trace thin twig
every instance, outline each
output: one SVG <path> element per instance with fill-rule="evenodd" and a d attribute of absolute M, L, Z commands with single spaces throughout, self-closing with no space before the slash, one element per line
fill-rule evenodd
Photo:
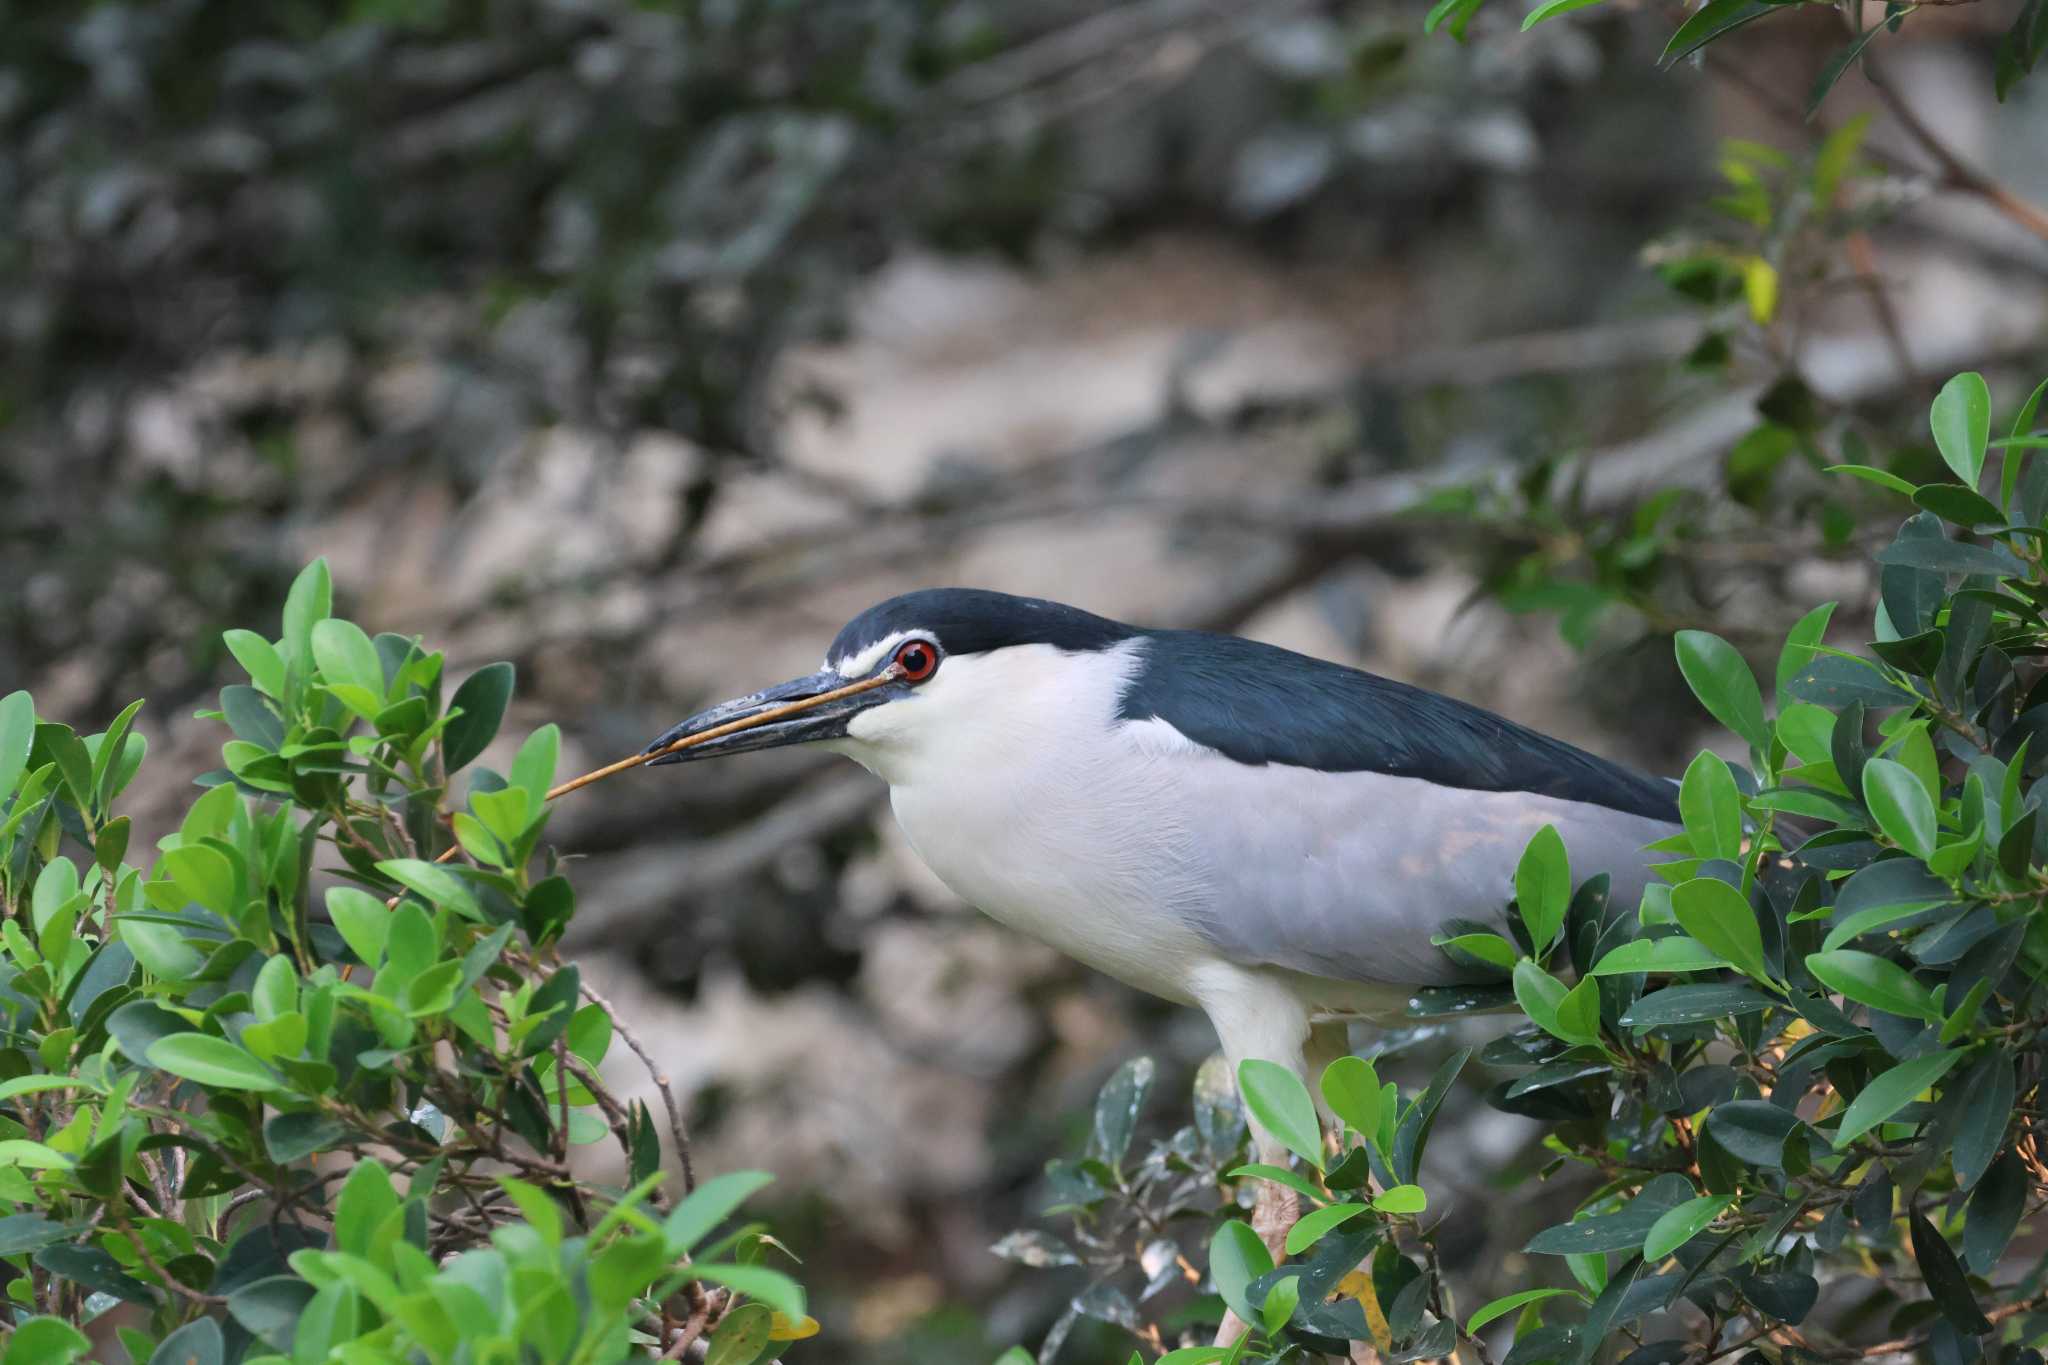
<path fill-rule="evenodd" d="M 673 1091 L 670 1077 L 658 1067 L 648 1051 L 610 1003 L 581 978 L 579 972 L 579 990 L 584 997 L 604 1010 L 612 1019 L 615 1032 L 639 1058 L 663 1100 L 668 1115 L 672 1139 L 682 1171 L 685 1196 L 695 1191 L 696 1184 L 690 1144 L 685 1123 Z"/>
<path fill-rule="evenodd" d="M 1866 51 L 1862 61 L 1864 75 L 1894 118 L 1913 140 L 1940 165 L 1943 185 L 1980 197 L 2011 220 L 2034 235 L 2048 241 L 2048 211 L 2017 194 L 1966 161 L 1934 132 L 1897 90 L 1874 57 Z"/>

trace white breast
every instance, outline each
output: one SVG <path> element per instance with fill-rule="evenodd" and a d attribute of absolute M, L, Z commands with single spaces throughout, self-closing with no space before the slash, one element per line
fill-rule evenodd
<path fill-rule="evenodd" d="M 878 708 L 855 719 L 852 740 L 835 745 L 890 781 L 892 808 L 909 841 L 938 877 L 965 900 L 997 919 L 1121 980 L 1168 998 L 1188 1001 L 1187 974 L 1216 953 L 1177 908 L 1197 885 L 1191 841 L 1179 821 L 1171 766 L 1132 748 L 1114 712 L 1134 659 L 1124 649 L 1074 656 L 1042 645 L 946 659 L 933 683 L 909 700 Z"/>

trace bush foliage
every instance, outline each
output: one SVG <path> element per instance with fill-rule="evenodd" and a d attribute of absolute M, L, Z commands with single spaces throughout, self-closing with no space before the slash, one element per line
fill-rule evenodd
<path fill-rule="evenodd" d="M 1881 597 L 1868 656 L 1826 643 L 1832 603 L 1800 620 L 1773 661 L 1771 709 L 1747 660 L 1715 634 L 1680 632 L 1677 662 L 1701 705 L 1732 734 L 1727 752 L 1701 751 L 1678 787 L 1684 830 L 1658 847 L 1669 860 L 1638 906 L 1612 903 L 1604 873 L 1577 882 L 1554 830 L 1531 840 L 1499 921 L 1448 925 L 1441 949 L 1497 984 L 1421 992 L 1409 1008 L 1418 1017 L 1513 1007 L 1527 1022 L 1478 1050 L 1492 1106 L 1542 1123 L 1548 1165 L 1591 1184 L 1573 1220 L 1539 1232 L 1525 1251 L 1565 1273 L 1482 1305 L 1457 1306 L 1440 1270 L 1418 1166 L 1439 1104 L 1472 1050 L 1451 1056 L 1421 1094 L 1405 1099 L 1361 1057 L 1342 1058 L 1318 1078 L 1328 1131 L 1309 1092 L 1287 1069 L 1246 1061 L 1238 1079 L 1250 1112 L 1299 1159 L 1291 1169 L 1235 1164 L 1242 1137 L 1198 1092 L 1197 1122 L 1129 1162 L 1128 1137 L 1151 1070 L 1128 1067 L 1102 1092 L 1090 1154 L 1052 1172 L 1077 1239 L 1022 1232 L 998 1249 L 1034 1265 L 1089 1265 L 1093 1281 L 1071 1310 L 1169 1341 L 1175 1316 L 1147 1316 L 1146 1304 L 1186 1279 L 1182 1246 L 1208 1245 L 1207 1287 L 1256 1330 L 1232 1348 L 1190 1345 L 1165 1355 L 1174 1365 L 1289 1360 L 1369 1341 L 1391 1362 L 1506 1346 L 1503 1365 L 1623 1358 L 1631 1365 L 1746 1358 L 1817 1361 L 1926 1350 L 1937 1361 L 2034 1360 L 2048 1337 L 2048 1258 L 2006 1254 L 2048 1179 L 2038 1094 L 2048 1020 L 2048 676 L 2048 566 L 2048 436 L 2035 429 L 2046 381 L 1993 441 L 1988 385 L 1972 372 L 1943 386 L 1929 419 L 1948 477 L 1918 485 L 1872 466 L 1836 466 L 1916 507 L 1879 555 Z M 1237 1210 L 1260 1180 L 1281 1183 L 1308 1201 L 1278 1266 Z"/>
<path fill-rule="evenodd" d="M 133 705 L 97 735 L 38 717 L 25 691 L 0 700 L 0 1208 L 11 1363 L 74 1360 L 90 1346 L 79 1327 L 112 1310 L 130 1358 L 154 1362 L 609 1361 L 710 1334 L 722 1362 L 753 1361 L 812 1331 L 797 1284 L 769 1265 L 759 1228 L 713 1234 L 766 1176 L 731 1173 L 692 1189 L 686 1140 L 665 1084 L 666 1116 L 614 1096 L 598 1071 L 625 1028 L 551 950 L 575 899 L 542 844 L 558 752 L 552 725 L 527 736 L 504 775 L 476 763 L 496 735 L 514 684 L 509 664 L 486 666 L 446 693 L 441 654 L 332 616 L 327 565 L 316 561 L 293 584 L 279 639 L 236 629 L 225 640 L 251 681 L 224 687 L 215 713 L 233 734 L 179 827 L 141 856 L 118 801 L 146 756 Z M 575 1176 L 572 1148 L 615 1141 L 632 1184 L 619 1190 Z M 683 1167 L 686 1198 L 672 1207 L 661 1192 L 664 1129 Z"/>

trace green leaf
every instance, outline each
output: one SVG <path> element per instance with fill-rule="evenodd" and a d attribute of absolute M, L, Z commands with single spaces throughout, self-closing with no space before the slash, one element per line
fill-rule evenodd
<path fill-rule="evenodd" d="M 1226 1173 L 1225 1179 L 1257 1178 L 1279 1184 L 1317 1202 L 1323 1201 L 1329 1196 L 1312 1181 L 1290 1169 L 1261 1163 L 1250 1163 L 1237 1167 Z"/>
<path fill-rule="evenodd" d="M 1910 1211 L 1909 1224 L 1913 1253 L 1930 1294 L 1942 1314 L 1958 1332 L 1966 1336 L 1975 1336 L 1990 1332 L 1993 1326 L 1978 1304 L 1953 1249 L 1916 1206 Z"/>
<path fill-rule="evenodd" d="M 400 1003 L 411 1018 L 423 1018 L 443 1013 L 453 1005 L 463 977 L 463 963 L 457 959 L 438 963 L 407 982 Z"/>
<path fill-rule="evenodd" d="M 400 1207 L 401 1202 L 387 1170 L 374 1158 L 357 1163 L 342 1185 L 334 1204 L 335 1241 L 339 1250 L 365 1257 L 370 1253 L 375 1235 L 385 1220 Z"/>
<path fill-rule="evenodd" d="M 1645 1238 L 1642 1249 L 1645 1262 L 1652 1264 L 1663 1260 L 1706 1228 L 1722 1212 L 1734 1203 L 1735 1195 L 1696 1197 L 1663 1214 L 1651 1227 Z"/>
<path fill-rule="evenodd" d="M 1831 990 L 1851 1000 L 1885 1012 L 1937 1023 L 1942 1019 L 1930 992 L 1897 964 L 1885 958 L 1854 949 L 1838 949 L 1809 955 L 1805 963 L 1814 976 Z"/>
<path fill-rule="evenodd" d="M 1650 1228 L 1669 1210 L 1680 1205 L 1693 1195 L 1693 1186 L 1683 1177 L 1669 1172 L 1651 1179 L 1627 1206 L 1616 1212 L 1587 1217 L 1545 1229 L 1530 1240 L 1524 1250 L 1534 1254 L 1569 1255 L 1625 1250 L 1632 1251 L 1640 1247 Z"/>
<path fill-rule="evenodd" d="M 662 1229 L 670 1255 L 679 1257 L 690 1254 L 706 1235 L 753 1194 L 773 1181 L 774 1176 L 758 1171 L 739 1171 L 722 1174 L 704 1182 L 667 1216 Z"/>
<path fill-rule="evenodd" d="M 1338 1203 L 1316 1209 L 1302 1216 L 1288 1232 L 1285 1241 L 1285 1250 L 1289 1256 L 1298 1255 L 1321 1239 L 1326 1232 L 1369 1211 L 1366 1205 L 1355 1203 Z"/>
<path fill-rule="evenodd" d="M 245 671 L 257 689 L 280 701 L 286 697 L 286 666 L 283 658 L 269 641 L 255 632 L 241 629 L 231 629 L 223 633 L 223 642 Z"/>
<path fill-rule="evenodd" d="M 1680 816 L 1693 843 L 1693 851 L 1699 857 L 1740 861 L 1743 837 L 1739 792 L 1727 763 L 1716 754 L 1703 750 L 1694 758 L 1683 776 L 1679 798 Z"/>
<path fill-rule="evenodd" d="M 200 1317 L 173 1332 L 162 1341 L 149 1359 L 148 1365 L 221 1365 L 224 1358 L 224 1340 L 218 1323 L 210 1317 Z"/>
<path fill-rule="evenodd" d="M 91 1340 L 71 1324 L 52 1316 L 36 1316 L 21 1320 L 7 1338 L 4 1365 L 67 1365 L 93 1349 Z"/>
<path fill-rule="evenodd" d="M 806 1314 L 803 1291 L 792 1279 L 777 1271 L 753 1265 L 694 1265 L 689 1270 L 699 1280 L 723 1285 L 763 1304 L 792 1320 L 801 1320 Z"/>
<path fill-rule="evenodd" d="M 213 847 L 202 844 L 186 844 L 168 851 L 162 855 L 163 868 L 180 892 L 192 901 L 232 922 L 237 915 L 235 870 L 225 854 Z"/>
<path fill-rule="evenodd" d="M 1584 1299 L 1583 1295 L 1566 1288 L 1549 1287 L 1521 1291 L 1498 1298 L 1484 1305 L 1473 1313 L 1464 1330 L 1469 1334 L 1475 1334 L 1482 1327 L 1529 1304 L 1567 1295 Z"/>
<path fill-rule="evenodd" d="M 1695 630 L 1678 631 L 1673 642 L 1680 669 L 1692 691 L 1711 715 L 1758 750 L 1768 751 L 1770 737 L 1764 718 L 1760 691 L 1746 661 L 1734 647 L 1714 634 Z"/>
<path fill-rule="evenodd" d="M 1756 915 L 1742 893 L 1727 883 L 1714 878 L 1699 877 L 1674 887 L 1671 894 L 1673 913 L 1681 927 L 1708 950 L 1723 957 L 1746 974 L 1760 981 L 1770 980 Z"/>
<path fill-rule="evenodd" d="M 1326 1104 L 1336 1117 L 1355 1131 L 1369 1139 L 1377 1139 L 1382 1115 L 1381 1084 L 1371 1063 L 1360 1057 L 1346 1056 L 1333 1061 L 1323 1072 L 1319 1085 Z"/>
<path fill-rule="evenodd" d="M 285 1088 L 280 1080 L 246 1051 L 227 1040 L 197 1033 L 179 1033 L 158 1039 L 147 1048 L 147 1061 L 149 1065 L 207 1086 L 234 1090 L 267 1091 Z"/>
<path fill-rule="evenodd" d="M 1837 50 L 1822 67 L 1808 93 L 1805 105 L 1805 115 L 1811 119 L 1840 78 L 1861 54 L 1865 46 L 1888 27 L 1882 22 L 1872 24 L 1843 47 Z"/>
<path fill-rule="evenodd" d="M 446 907 L 474 920 L 482 915 L 468 884 L 446 869 L 423 859 L 385 859 L 376 864 L 377 870 L 425 898 L 432 905 Z"/>
<path fill-rule="evenodd" d="M 1228 1220 L 1217 1228 L 1210 1245 L 1210 1272 L 1219 1293 L 1228 1307 L 1247 1323 L 1258 1319 L 1248 1301 L 1246 1291 L 1250 1283 L 1274 1269 L 1270 1253 L 1254 1230 L 1242 1221 Z"/>
<path fill-rule="evenodd" d="M 453 695 L 450 708 L 455 713 L 443 732 L 442 741 L 445 770 L 451 775 L 480 756 L 496 735 L 514 688 L 515 674 L 513 664 L 501 662 L 487 665 L 468 677 Z"/>
<path fill-rule="evenodd" d="M 1522 31 L 1526 32 L 1535 25 L 1562 14 L 1604 2 L 1601 0 L 1545 0 L 1525 17 L 1522 26 Z"/>
<path fill-rule="evenodd" d="M 1539 958 L 1543 955 L 1554 941 L 1565 920 L 1571 897 L 1571 880 L 1568 856 L 1563 840 L 1554 826 L 1546 825 L 1530 839 L 1517 865 L 1514 882 L 1518 910 Z"/>
<path fill-rule="evenodd" d="M 26 691 L 18 690 L 0 699 L 0 800 L 12 794 L 22 775 L 32 748 L 35 729 L 35 717 L 32 696 Z"/>
<path fill-rule="evenodd" d="M 1944 460 L 1964 485 L 1974 489 L 1977 485 L 1985 457 L 1989 431 L 1990 394 L 1982 374 L 1966 371 L 1951 378 L 1936 397 L 1930 409 L 1930 424 L 1936 444 Z"/>
<path fill-rule="evenodd" d="M 1138 1057 L 1125 1062 L 1104 1084 L 1098 1093 L 1094 1114 L 1093 1148 L 1112 1169 L 1120 1168 L 1134 1131 L 1138 1115 L 1154 1079 L 1155 1067 L 1150 1057 Z M 609 1016 L 594 1006 L 577 1013 L 571 1029 L 571 1047 L 576 1051 L 576 1025 L 596 1010 L 596 1017 L 603 1020 L 609 1037 Z"/>
<path fill-rule="evenodd" d="M 1738 1100 L 1719 1105 L 1710 1112 L 1705 1129 L 1725 1151 L 1739 1160 L 1762 1168 L 1781 1168 L 1784 1164 L 1786 1143 L 1805 1127 L 1797 1115 L 1769 1102 L 1757 1100 Z"/>
<path fill-rule="evenodd" d="M 1625 1011 L 1620 1020 L 1623 1025 L 1640 1030 L 1658 1026 L 1679 1025 L 1740 1016 L 1769 1008 L 1775 1002 L 1769 997 L 1745 985 L 1729 983 L 1706 983 L 1670 986 L 1640 998 Z"/>
<path fill-rule="evenodd" d="M 330 918 L 352 952 L 367 966 L 373 970 L 382 964 L 393 912 L 380 900 L 356 887 L 336 886 L 327 891 L 326 903 Z"/>
<path fill-rule="evenodd" d="M 1415 1184 L 1402 1184 L 1391 1187 L 1373 1199 L 1372 1207 L 1379 1212 L 1400 1215 L 1419 1214 L 1427 1209 L 1427 1196 L 1423 1188 Z"/>
<path fill-rule="evenodd" d="M 316 1111 L 306 1111 L 301 1113 L 275 1114 L 265 1121 L 263 1132 L 265 1148 L 273 1161 L 287 1164 L 333 1146 L 350 1134 L 347 1126 Z"/>
<path fill-rule="evenodd" d="M 1516 1000 L 1525 1015 L 1546 1032 L 1562 1037 L 1558 1015 L 1559 1008 L 1569 991 L 1562 982 L 1531 961 L 1524 959 L 1516 964 L 1513 981 Z"/>
<path fill-rule="evenodd" d="M 1299 1305 L 1300 1291 L 1300 1276 L 1288 1274 L 1271 1285 L 1261 1306 L 1261 1326 L 1268 1337 L 1276 1336 L 1285 1327 Z"/>
<path fill-rule="evenodd" d="M 1792 628 L 1780 653 L 1775 675 L 1775 686 L 1782 710 L 1791 679 L 1813 660 L 1815 648 L 1821 644 L 1836 604 L 1829 602 L 1812 609 Z"/>
<path fill-rule="evenodd" d="M 326 560 L 320 557 L 307 565 L 295 579 L 288 592 L 282 619 L 287 661 L 303 680 L 310 673 L 313 665 L 311 634 L 314 624 L 328 617 L 332 602 L 331 578 Z"/>
<path fill-rule="evenodd" d="M 1425 16 L 1423 27 L 1425 35 L 1433 35 L 1441 26 L 1456 39 L 1462 42 L 1471 17 L 1485 4 L 1487 0 L 1436 0 Z"/>
<path fill-rule="evenodd" d="M 1874 1077 L 1855 1097 L 1843 1114 L 1834 1139 L 1835 1149 L 1842 1149 L 1866 1132 L 1882 1123 L 1952 1069 L 1965 1055 L 1959 1051 L 1944 1051 L 1905 1061 Z"/>
<path fill-rule="evenodd" d="M 1253 1118 L 1288 1149 L 1319 1171 L 1323 1167 L 1321 1135 L 1314 1103 L 1300 1078 L 1288 1067 L 1264 1059 L 1248 1058 L 1239 1064 L 1238 1077 L 1241 1094 Z"/>
<path fill-rule="evenodd" d="M 330 618 L 316 623 L 311 630 L 311 646 L 315 662 L 325 682 L 361 688 L 372 696 L 380 707 L 386 696 L 386 684 L 382 662 L 370 637 L 351 621 Z"/>
<path fill-rule="evenodd" d="M 1764 0 L 1710 0 L 1676 29 L 1659 59 L 1659 65 L 1667 67 L 1734 29 L 1771 13 L 1778 7 Z"/>
<path fill-rule="evenodd" d="M 75 1163 L 73 1158 L 42 1143 L 25 1139 L 0 1139 L 0 1167 L 18 1167 L 41 1170 L 55 1169 L 70 1170 Z"/>
<path fill-rule="evenodd" d="M 1453 1053 L 1440 1063 L 1423 1093 L 1403 1111 L 1395 1128 L 1390 1163 L 1397 1182 L 1414 1183 L 1438 1111 L 1451 1086 L 1471 1056 L 1474 1049 L 1466 1046 Z"/>
<path fill-rule="evenodd" d="M 1872 758 L 1865 765 L 1862 781 L 1863 797 L 1882 833 L 1898 846 L 1923 859 L 1934 853 L 1938 833 L 1935 807 L 1920 778 L 1905 765 L 1892 759 Z"/>
<path fill-rule="evenodd" d="M 1838 464 L 1825 467 L 1824 472 L 1844 474 L 1882 487 L 1911 498 L 1917 490 L 1915 485 L 1885 470 L 1860 464 Z"/>
<path fill-rule="evenodd" d="M 1662 973 L 1671 974 L 1723 969 L 1732 965 L 1723 957 L 1696 940 L 1686 936 L 1671 936 L 1658 939 L 1637 939 L 1618 945 L 1593 966 L 1589 974 L 1594 977 L 1640 973 Z"/>
<path fill-rule="evenodd" d="M 511 786 L 527 791 L 529 819 L 538 816 L 544 806 L 547 791 L 553 786 L 559 751 L 559 731 L 557 726 L 549 724 L 536 729 L 522 745 L 512 765 L 508 780 Z"/>
<path fill-rule="evenodd" d="M 1460 954 L 1505 971 L 1511 970 L 1519 954 L 1516 946 L 1496 933 L 1471 933 L 1433 940 L 1436 945 L 1444 948 L 1455 959 Z"/>

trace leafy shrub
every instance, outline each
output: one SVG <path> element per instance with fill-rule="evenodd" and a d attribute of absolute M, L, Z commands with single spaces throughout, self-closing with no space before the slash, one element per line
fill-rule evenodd
<path fill-rule="evenodd" d="M 503 776 L 475 764 L 497 731 L 514 684 L 510 664 L 482 668 L 444 699 L 442 655 L 331 616 L 328 568 L 316 561 L 293 584 L 278 640 L 237 629 L 225 641 L 251 680 L 224 688 L 215 713 L 234 733 L 179 828 L 136 862 L 119 800 L 146 756 L 132 705 L 98 735 L 39 718 L 25 691 L 0 700 L 0 1241 L 12 1362 L 74 1360 L 90 1346 L 80 1326 L 124 1303 L 119 1339 L 137 1362 L 611 1361 L 712 1332 L 720 1362 L 754 1362 L 812 1330 L 797 1284 L 765 1264 L 759 1228 L 712 1234 L 767 1177 L 739 1172 L 707 1182 L 671 1208 L 660 1192 L 664 1125 L 689 1183 L 687 1143 L 664 1084 L 669 1121 L 611 1094 L 598 1070 L 624 1028 L 551 948 L 574 909 L 573 891 L 542 847 L 558 755 L 554 726 L 528 736 Z M 573 1175 L 572 1147 L 617 1142 L 633 1185 L 611 1189 Z"/>
<path fill-rule="evenodd" d="M 1248 1061 L 1239 1079 L 1251 1112 L 1299 1158 L 1291 1169 L 1234 1165 L 1236 1136 L 1205 1114 L 1131 1166 L 1123 1148 L 1148 1069 L 1121 1072 L 1104 1092 L 1088 1159 L 1052 1171 L 1061 1204 L 1077 1221 L 1074 1246 L 1038 1233 L 999 1248 L 1037 1265 L 1088 1264 L 1094 1280 L 1072 1309 L 1164 1341 L 1175 1325 L 1139 1309 L 1188 1270 L 1178 1248 L 1208 1243 L 1207 1287 L 1255 1328 L 1233 1349 L 1192 1345 L 1165 1356 L 1176 1365 L 1294 1359 L 1368 1340 L 1395 1362 L 1506 1343 L 1505 1365 L 1625 1356 L 1630 1365 L 1673 1365 L 1765 1350 L 1787 1361 L 1928 1350 L 1937 1361 L 2038 1360 L 2048 1333 L 2048 1257 L 2007 1274 L 2007 1249 L 2048 1183 L 2039 1095 L 2048 1012 L 2048 611 L 2048 461 L 2035 423 L 2048 382 L 2032 393 L 2002 440 L 1990 440 L 1990 392 L 1980 375 L 1964 373 L 1931 406 L 1932 437 L 1952 478 L 1916 485 L 1870 466 L 1837 466 L 1918 508 L 1878 556 L 1880 593 L 1869 657 L 1824 643 L 1833 604 L 1812 610 L 1791 632 L 1774 662 L 1775 715 L 1743 655 L 1714 634 L 1681 632 L 1677 660 L 1697 699 L 1748 751 L 1739 763 L 1702 751 L 1678 789 L 1685 831 L 1659 846 L 1670 861 L 1637 906 L 1611 903 L 1603 874 L 1575 884 L 1562 842 L 1548 829 L 1530 842 L 1501 921 L 1453 927 L 1437 942 L 1467 965 L 1491 965 L 1496 985 L 1422 993 L 1411 1008 L 1418 1016 L 1511 1004 L 1527 1022 L 1479 1050 L 1478 1063 L 1504 1072 L 1487 1101 L 1545 1125 L 1546 1176 L 1569 1169 L 1592 1183 L 1573 1220 L 1539 1232 L 1525 1251 L 1568 1274 L 1461 1313 L 1441 1273 L 1417 1169 L 1438 1103 L 1470 1052 L 1448 1059 L 1422 1094 L 1406 1101 L 1361 1058 L 1343 1058 L 1318 1079 L 1337 1131 L 1323 1134 L 1310 1093 L 1287 1069 Z M 1278 1267 L 1235 1210 L 1253 1181 L 1278 1181 L 1307 1200 Z M 1132 1235 L 1179 1221 L 1169 1252 Z M 1996 486 L 1979 492 L 1993 450 Z"/>

